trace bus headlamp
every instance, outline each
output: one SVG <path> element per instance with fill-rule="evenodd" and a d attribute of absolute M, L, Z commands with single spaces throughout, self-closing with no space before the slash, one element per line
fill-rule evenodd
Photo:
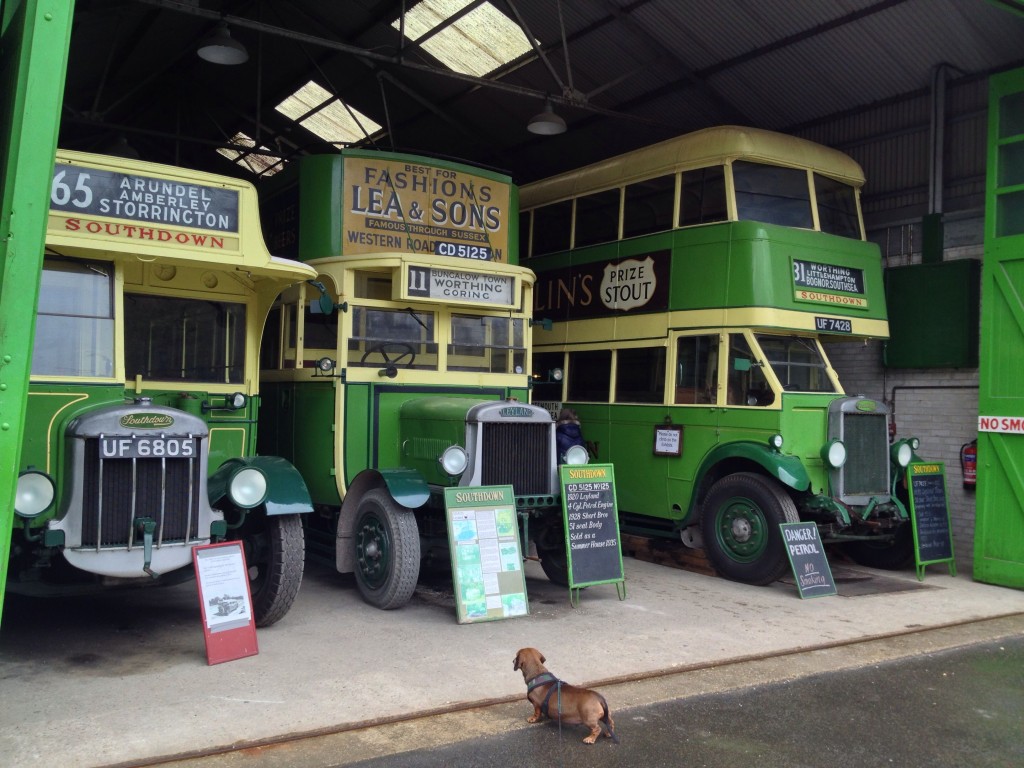
<path fill-rule="evenodd" d="M 834 469 L 839 469 L 844 465 L 847 459 L 847 451 L 844 444 L 839 439 L 834 439 L 829 442 L 822 448 L 821 455 L 826 464 Z"/>
<path fill-rule="evenodd" d="M 781 434 L 776 433 L 771 436 L 768 441 L 771 448 L 777 451 L 781 449 L 784 441 Z"/>
<path fill-rule="evenodd" d="M 452 477 L 460 475 L 464 472 L 468 465 L 468 455 L 465 449 L 461 446 L 457 445 L 447 447 L 440 457 L 439 461 L 445 473 Z"/>
<path fill-rule="evenodd" d="M 574 445 L 567 450 L 565 456 L 565 463 L 572 465 L 580 465 L 587 464 L 589 460 L 589 455 L 585 447 L 578 445 Z"/>
<path fill-rule="evenodd" d="M 915 437 L 910 437 L 907 442 L 910 444 L 912 451 L 916 453 L 920 446 L 920 442 L 919 438 Z"/>
<path fill-rule="evenodd" d="M 913 455 L 913 449 L 910 441 L 902 440 L 894 444 L 891 448 L 891 458 L 894 463 L 901 467 L 905 468 L 911 462 Z"/>
<path fill-rule="evenodd" d="M 555 381 L 559 382 L 562 381 L 564 374 L 563 370 L 560 368 L 554 368 L 549 371 L 549 378 L 551 381 Z"/>
<path fill-rule="evenodd" d="M 52 479 L 44 473 L 36 470 L 28 470 L 19 475 L 16 487 L 15 502 L 15 511 L 18 516 L 29 519 L 36 517 L 49 508 L 53 502 L 55 495 L 55 489 Z"/>
<path fill-rule="evenodd" d="M 228 484 L 228 491 L 233 503 L 239 507 L 247 509 L 255 507 L 262 503 L 266 498 L 267 492 L 267 481 L 263 471 L 253 467 L 244 467 L 236 472 L 231 478 Z"/>

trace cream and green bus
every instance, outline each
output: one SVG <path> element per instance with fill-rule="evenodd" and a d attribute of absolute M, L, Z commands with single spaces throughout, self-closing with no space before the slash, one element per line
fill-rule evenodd
<path fill-rule="evenodd" d="M 270 255 L 262 239 L 255 187 L 235 179 L 138 161 L 61 150 L 56 157 L 38 305 L 6 591 L 38 596 L 103 588 L 168 584 L 193 577 L 193 547 L 228 540 L 243 541 L 256 625 L 272 625 L 288 612 L 300 588 L 304 565 L 302 516 L 313 508 L 299 472 L 279 456 L 256 456 L 256 420 L 259 404 L 257 367 L 260 337 L 269 310 L 284 287 L 316 277 L 310 266 Z"/>
<path fill-rule="evenodd" d="M 353 575 L 365 601 L 384 610 L 401 607 L 412 597 L 422 568 L 451 566 L 444 488 L 512 485 L 523 545 L 533 540 L 546 575 L 567 584 L 564 526 L 560 502 L 554 422 L 546 410 L 528 403 L 534 274 L 517 263 L 517 190 L 506 175 L 457 163 L 395 153 L 349 149 L 340 154 L 303 157 L 260 191 L 267 239 L 271 246 L 316 268 L 317 277 L 285 292 L 271 316 L 261 353 L 261 450 L 290 459 L 304 476 L 317 510 L 305 519 L 308 554 Z M 567 461 L 585 464 L 587 455 L 579 445 Z"/>
<path fill-rule="evenodd" d="M 859 194 L 865 178 L 857 163 L 840 152 L 801 139 L 750 128 L 720 127 L 695 132 L 520 188 L 524 263 L 537 273 L 533 313 L 554 323 L 535 335 L 532 401 L 553 410 L 566 406 L 576 409 L 593 456 L 616 467 L 617 493 L 623 530 L 680 539 L 691 547 L 703 547 L 718 574 L 744 583 L 767 584 L 788 567 L 779 524 L 813 520 L 826 543 L 841 544 L 856 561 L 880 567 L 901 568 L 912 556 L 912 536 L 901 484 L 917 440 L 889 442 L 887 409 L 883 402 L 845 392 L 820 341 L 887 338 L 888 326 L 879 249 L 865 240 Z"/>

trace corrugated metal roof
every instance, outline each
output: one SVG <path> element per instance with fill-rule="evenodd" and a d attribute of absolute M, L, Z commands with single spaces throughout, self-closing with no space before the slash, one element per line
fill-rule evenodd
<path fill-rule="evenodd" d="M 898 128 L 908 120 L 920 128 L 920 114 L 874 110 L 876 103 L 914 100 L 930 88 L 936 66 L 946 64 L 952 83 L 1024 63 L 1024 15 L 987 0 L 514 0 L 494 5 L 541 43 L 542 57 L 533 51 L 481 79 L 457 76 L 391 26 L 403 9 L 415 6 L 414 0 L 363 0 L 359 2 L 212 0 L 195 3 L 166 0 L 78 0 L 76 7 L 60 143 L 71 148 L 100 151 L 123 133 L 145 158 L 221 172 L 232 172 L 214 150 L 241 131 L 285 156 L 330 150 L 329 144 L 274 110 L 275 105 L 312 79 L 384 128 L 364 142 L 385 148 L 441 155 L 509 170 L 518 181 L 529 181 L 702 127 L 731 123 L 802 133 L 825 120 L 844 141 Z M 211 65 L 193 54 L 196 44 L 223 18 L 250 53 L 250 61 L 236 67 Z M 536 137 L 524 129 L 549 93 L 569 129 L 563 135 Z M 861 111 L 870 116 L 865 122 L 835 117 Z"/>

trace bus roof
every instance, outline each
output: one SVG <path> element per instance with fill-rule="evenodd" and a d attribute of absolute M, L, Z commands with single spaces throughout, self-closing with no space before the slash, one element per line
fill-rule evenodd
<path fill-rule="evenodd" d="M 270 255 L 261 232 L 256 189 L 249 181 L 130 159 L 63 150 L 57 150 L 46 244 L 71 251 L 98 250 L 109 256 L 145 260 L 161 259 L 171 262 L 204 264 L 246 272 L 255 279 L 294 282 L 315 277 L 315 269 L 298 262 Z"/>
<path fill-rule="evenodd" d="M 709 166 L 739 159 L 784 166 L 806 168 L 860 188 L 864 183 L 864 174 L 858 163 L 840 151 L 797 137 L 761 129 L 737 126 L 719 126 L 701 130 L 670 139 L 555 176 L 520 187 L 520 207 L 525 209 L 678 171 Z"/>

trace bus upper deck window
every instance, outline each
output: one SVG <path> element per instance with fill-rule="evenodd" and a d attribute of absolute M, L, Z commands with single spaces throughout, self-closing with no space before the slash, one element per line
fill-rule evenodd
<path fill-rule="evenodd" d="M 806 337 L 757 334 L 756 339 L 784 390 L 789 391 L 836 393 L 835 387 L 827 372 L 826 363 L 815 341 Z"/>
<path fill-rule="evenodd" d="M 350 366 L 379 368 L 393 362 L 398 368 L 412 368 L 424 370 L 437 370 L 438 360 L 434 313 L 409 307 L 399 310 L 382 309 L 357 306 L 352 309 L 352 335 L 348 341 L 348 357 Z"/>
<path fill-rule="evenodd" d="M 675 175 L 671 174 L 627 185 L 625 191 L 623 218 L 623 238 L 627 238 L 671 229 L 675 183 Z"/>
<path fill-rule="evenodd" d="M 807 172 L 801 169 L 787 168 L 736 160 L 733 164 L 733 173 L 738 219 L 747 220 L 798 228 L 813 229 Z"/>
<path fill-rule="evenodd" d="M 626 348 L 618 350 L 617 357 L 615 391 L 615 401 L 622 403 L 664 403 L 666 350 L 663 346 L 650 348 Z"/>
<path fill-rule="evenodd" d="M 113 291 L 113 266 L 109 264 L 65 261 L 46 259 L 41 278 L 31 372 L 36 375 L 60 376 L 113 377 L 114 346 Z"/>
<path fill-rule="evenodd" d="M 125 372 L 129 381 L 138 376 L 148 379 L 173 381 L 241 384 L 244 380 L 246 321 L 246 306 L 240 303 L 127 293 L 124 300 L 125 352 Z"/>
<path fill-rule="evenodd" d="M 533 214 L 532 245 L 531 256 L 537 256 L 567 250 L 570 243 L 572 207 L 572 200 L 567 200 L 534 209 Z"/>
<path fill-rule="evenodd" d="M 582 247 L 594 244 L 614 241 L 618 239 L 618 229 L 620 192 L 617 188 L 579 197 L 576 201 L 576 214 L 574 247 Z"/>
<path fill-rule="evenodd" d="M 727 214 L 723 166 L 712 166 L 710 167 L 684 172 L 682 176 L 682 187 L 680 199 L 680 207 L 679 226 L 687 226 L 725 221 Z"/>
<path fill-rule="evenodd" d="M 611 371 L 611 350 L 569 352 L 567 377 L 567 400 L 574 401 L 608 402 L 610 393 Z"/>
<path fill-rule="evenodd" d="M 532 368 L 531 375 L 532 395 L 530 399 L 534 402 L 553 402 L 560 403 L 562 399 L 564 356 L 562 352 L 535 352 L 531 357 Z"/>
<path fill-rule="evenodd" d="M 815 193 L 821 231 L 832 234 L 855 239 L 861 238 L 855 189 L 851 185 L 814 173 Z"/>
<path fill-rule="evenodd" d="M 525 364 L 525 345 L 522 319 L 493 316 L 463 315 L 453 315 L 451 319 L 451 343 L 448 349 L 448 370 L 473 371 L 500 373 L 523 372 Z"/>

